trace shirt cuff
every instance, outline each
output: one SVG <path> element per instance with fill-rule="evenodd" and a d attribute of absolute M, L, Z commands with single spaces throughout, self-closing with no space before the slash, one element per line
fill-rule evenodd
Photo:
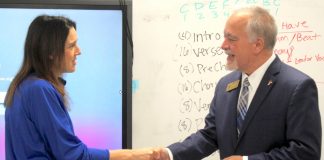
<path fill-rule="evenodd" d="M 248 156 L 243 156 L 243 160 L 248 160 Z"/>
<path fill-rule="evenodd" d="M 164 148 L 167 150 L 170 160 L 173 160 L 173 155 L 170 149 L 168 148 Z"/>
<path fill-rule="evenodd" d="M 110 154 L 109 156 L 110 152 L 108 150 L 98 149 L 92 148 L 88 148 L 88 150 L 91 158 L 92 156 L 92 159 L 101 160 L 109 160 Z"/>

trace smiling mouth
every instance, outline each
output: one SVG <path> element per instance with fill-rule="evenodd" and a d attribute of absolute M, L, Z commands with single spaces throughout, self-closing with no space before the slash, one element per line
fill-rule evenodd
<path fill-rule="evenodd" d="M 236 56 L 235 55 L 229 51 L 225 51 L 225 55 L 226 53 L 228 57 L 227 56 L 227 60 L 232 59 Z"/>

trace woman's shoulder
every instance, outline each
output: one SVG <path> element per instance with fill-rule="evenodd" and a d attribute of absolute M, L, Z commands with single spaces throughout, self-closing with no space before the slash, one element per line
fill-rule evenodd
<path fill-rule="evenodd" d="M 53 86 L 50 82 L 46 80 L 33 75 L 30 75 L 22 82 L 20 86 L 19 85 L 20 90 L 27 92 L 39 92 L 48 91 L 52 91 L 56 92 L 55 88 Z"/>

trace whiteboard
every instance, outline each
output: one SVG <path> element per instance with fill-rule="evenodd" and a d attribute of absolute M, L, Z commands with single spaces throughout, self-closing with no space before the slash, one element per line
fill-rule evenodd
<path fill-rule="evenodd" d="M 301 70 L 316 80 L 319 93 L 319 99 L 320 109 L 323 116 L 324 78 L 323 74 L 324 66 L 324 24 L 320 17 L 324 15 L 324 3 L 320 0 L 308 1 L 304 0 L 200 0 L 134 0 L 133 5 L 133 27 L 134 49 L 133 84 L 133 135 L 132 139 L 134 148 L 142 147 L 167 146 L 175 142 L 182 140 L 192 133 L 204 127 L 204 118 L 208 112 L 216 84 L 220 78 L 229 72 L 225 70 L 226 57 L 220 46 L 223 41 L 223 31 L 226 20 L 234 9 L 251 5 L 258 5 L 264 7 L 275 17 L 279 30 L 277 43 L 274 51 L 282 61 Z M 204 159 L 219 159 L 217 151 L 210 157 Z"/>

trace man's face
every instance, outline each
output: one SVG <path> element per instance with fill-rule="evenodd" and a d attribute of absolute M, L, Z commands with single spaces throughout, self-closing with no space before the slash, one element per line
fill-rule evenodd
<path fill-rule="evenodd" d="M 227 60 L 227 69 L 232 70 L 239 70 L 243 72 L 249 70 L 249 68 L 252 63 L 252 49 L 253 43 L 250 43 L 248 37 L 246 30 L 247 21 L 248 17 L 245 15 L 232 15 L 228 20 L 225 26 L 224 33 L 224 42 L 223 42 L 221 47 L 225 52 L 228 55 Z"/>

